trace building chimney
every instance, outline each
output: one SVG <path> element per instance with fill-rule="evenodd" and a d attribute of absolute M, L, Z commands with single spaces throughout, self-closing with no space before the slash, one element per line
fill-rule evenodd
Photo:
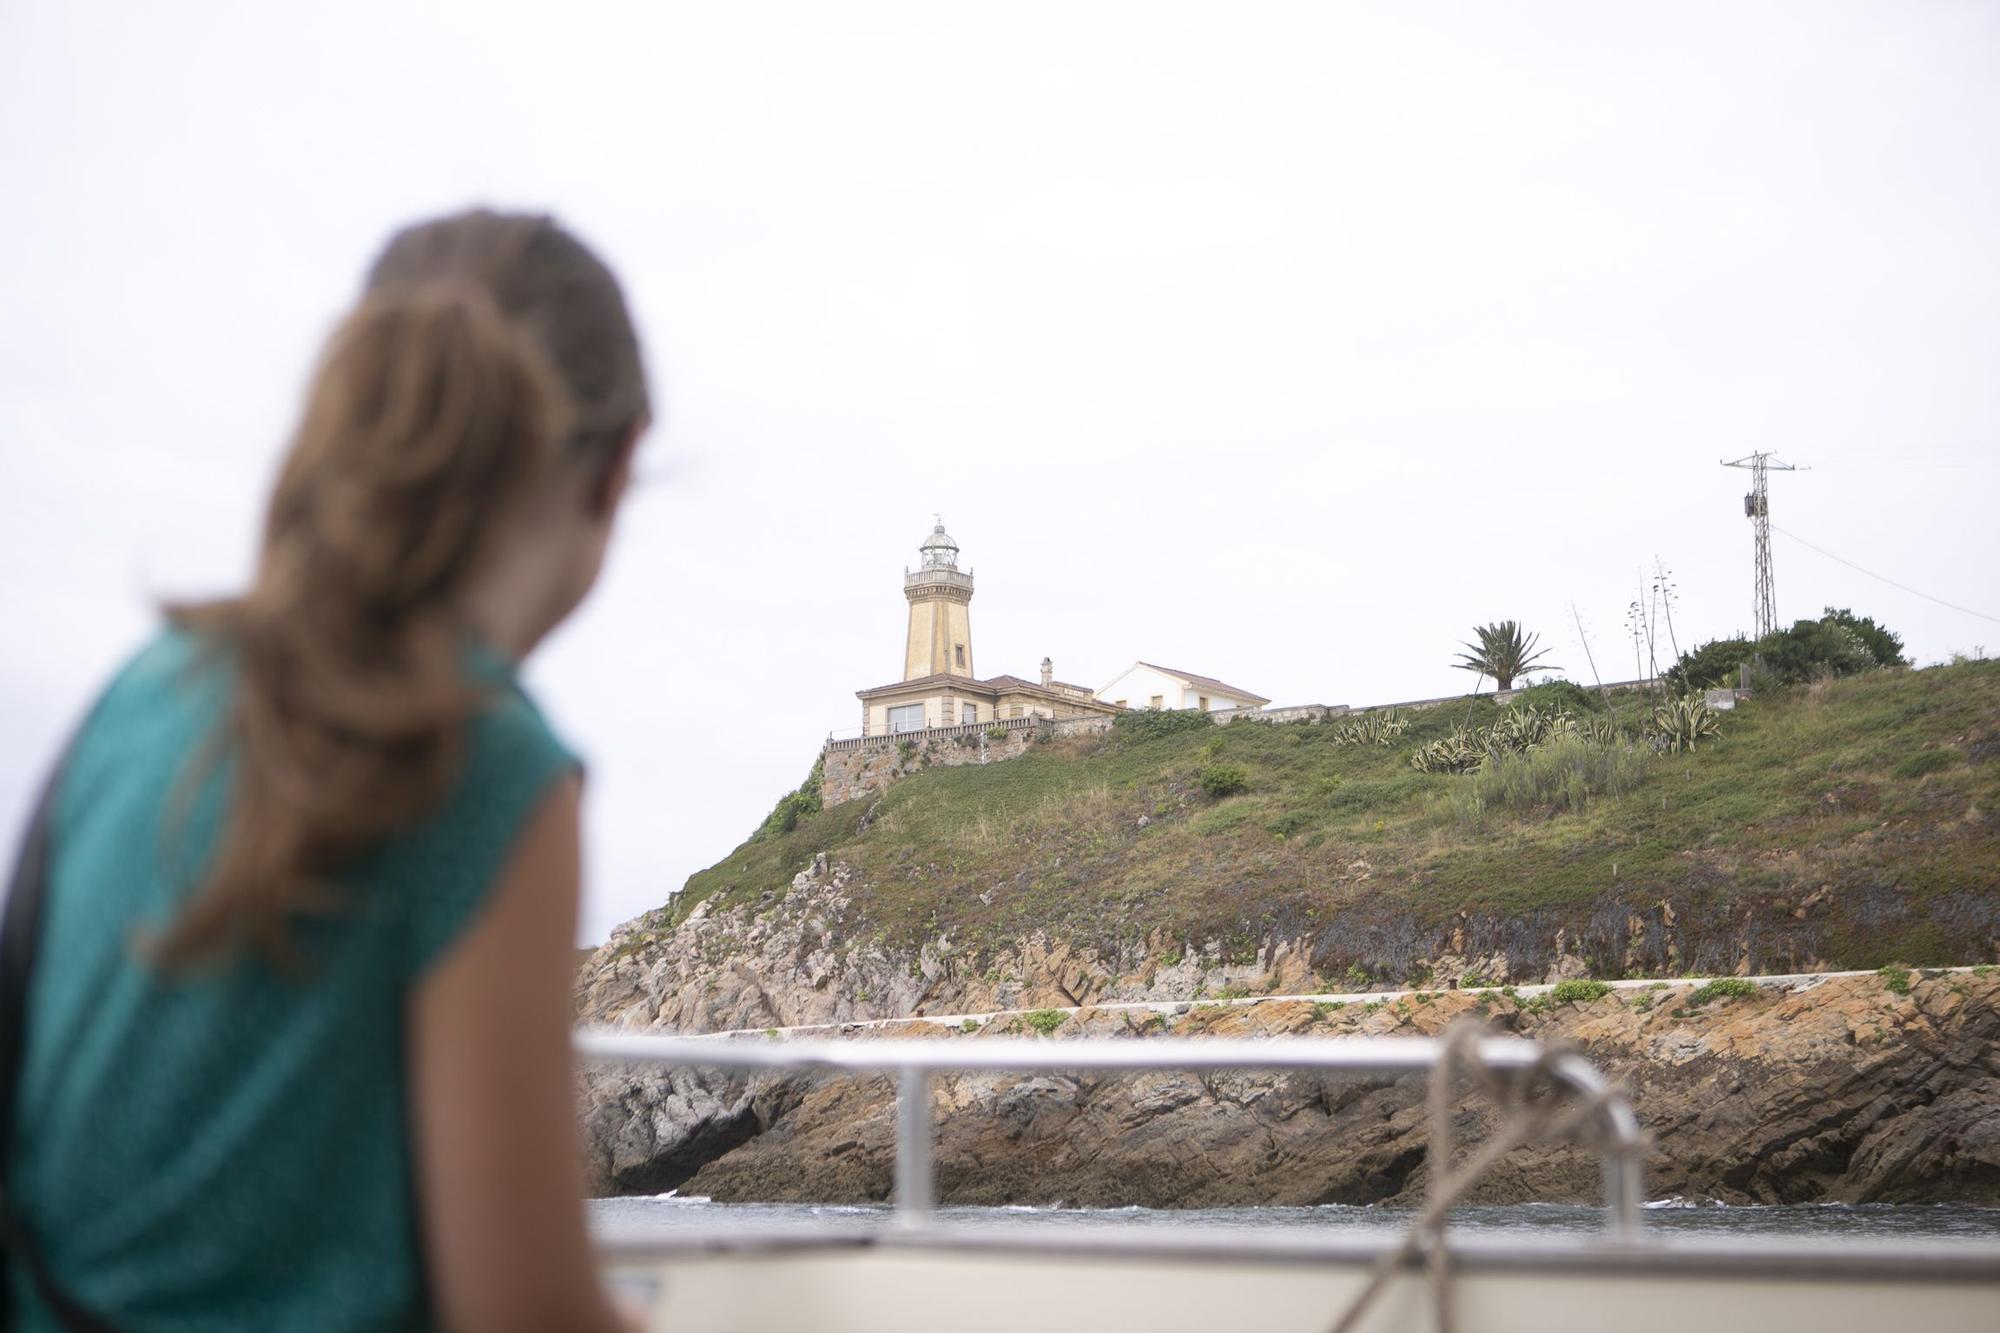
<path fill-rule="evenodd" d="M 1051 687 L 1053 680 L 1053 672 L 1052 659 L 1045 656 L 1041 663 L 1041 683 L 1044 688 Z"/>

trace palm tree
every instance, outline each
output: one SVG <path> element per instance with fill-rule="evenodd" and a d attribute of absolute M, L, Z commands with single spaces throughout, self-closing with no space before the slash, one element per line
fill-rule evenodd
<path fill-rule="evenodd" d="M 1510 690 L 1516 677 L 1532 670 L 1558 670 L 1556 666 L 1537 663 L 1547 650 L 1535 651 L 1538 634 L 1524 634 L 1517 622 L 1506 620 L 1492 625 L 1475 627 L 1478 644 L 1467 643 L 1462 645 L 1472 651 L 1461 655 L 1464 660 L 1452 664 L 1459 669 L 1471 670 L 1495 678 L 1498 691 Z"/>

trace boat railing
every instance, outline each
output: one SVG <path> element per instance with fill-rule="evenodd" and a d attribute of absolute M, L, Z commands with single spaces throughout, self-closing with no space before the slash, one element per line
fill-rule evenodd
<path fill-rule="evenodd" d="M 932 1084 L 939 1075 L 981 1073 L 1262 1071 L 1393 1078 L 1436 1071 L 1448 1058 L 1446 1039 L 1410 1037 L 1221 1039 L 1160 1038 L 982 1038 L 974 1040 L 896 1038 L 841 1042 L 647 1035 L 598 1030 L 576 1034 L 580 1056 L 594 1063 L 695 1067 L 758 1072 L 813 1070 L 897 1076 L 893 1216 L 906 1227 L 929 1225 L 936 1205 Z M 1589 1138 L 1601 1157 L 1604 1213 L 1610 1234 L 1627 1241 L 1637 1236 L 1645 1139 L 1630 1104 L 1582 1055 L 1550 1050 L 1529 1039 L 1495 1036 L 1464 1043 L 1474 1064 L 1495 1075 L 1539 1071 L 1574 1097 L 1594 1101 L 1597 1133 Z"/>

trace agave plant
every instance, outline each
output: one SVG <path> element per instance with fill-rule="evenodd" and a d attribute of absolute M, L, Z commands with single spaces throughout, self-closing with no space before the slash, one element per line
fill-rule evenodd
<path fill-rule="evenodd" d="M 1390 745 L 1408 729 L 1408 722 L 1392 709 L 1385 713 L 1366 713 L 1338 724 L 1333 735 L 1333 743 L 1338 747 L 1369 745 L 1383 747 Z"/>
<path fill-rule="evenodd" d="M 1487 759 L 1489 752 L 1489 738 L 1486 732 L 1460 725 L 1446 736 L 1420 747 L 1411 754 L 1410 761 L 1413 768 L 1426 773 L 1465 773 L 1477 770 Z"/>
<path fill-rule="evenodd" d="M 1516 678 L 1532 670 L 1555 670 L 1560 668 L 1539 662 L 1547 650 L 1536 651 L 1539 634 L 1525 634 L 1516 621 L 1507 620 L 1491 625 L 1474 627 L 1478 644 L 1468 642 L 1462 645 L 1471 651 L 1461 654 L 1462 660 L 1452 666 L 1492 677 L 1501 692 L 1511 689 Z"/>
<path fill-rule="evenodd" d="M 1701 697 L 1690 695 L 1671 700 L 1655 709 L 1653 716 L 1653 740 L 1656 747 L 1667 754 L 1693 751 L 1699 740 L 1720 734 L 1720 717 Z"/>
<path fill-rule="evenodd" d="M 1530 705 L 1508 708 L 1487 732 L 1489 748 L 1517 752 L 1525 751 L 1559 734 L 1574 734 L 1576 723 L 1567 712 L 1540 709 Z"/>

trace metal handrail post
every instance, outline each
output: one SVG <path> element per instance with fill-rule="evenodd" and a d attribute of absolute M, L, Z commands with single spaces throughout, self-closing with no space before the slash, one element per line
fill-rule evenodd
<path fill-rule="evenodd" d="M 894 1171 L 894 1207 L 897 1220 L 907 1226 L 921 1225 L 931 1217 L 935 1188 L 933 1146 L 934 1130 L 929 1070 L 906 1064 L 899 1073 L 896 1113 L 897 1150 Z"/>
<path fill-rule="evenodd" d="M 1639 1152 L 1631 1146 L 1618 1144 L 1606 1150 L 1601 1161 L 1606 1229 L 1620 1241 L 1635 1242 L 1638 1238 L 1642 1162 Z"/>

